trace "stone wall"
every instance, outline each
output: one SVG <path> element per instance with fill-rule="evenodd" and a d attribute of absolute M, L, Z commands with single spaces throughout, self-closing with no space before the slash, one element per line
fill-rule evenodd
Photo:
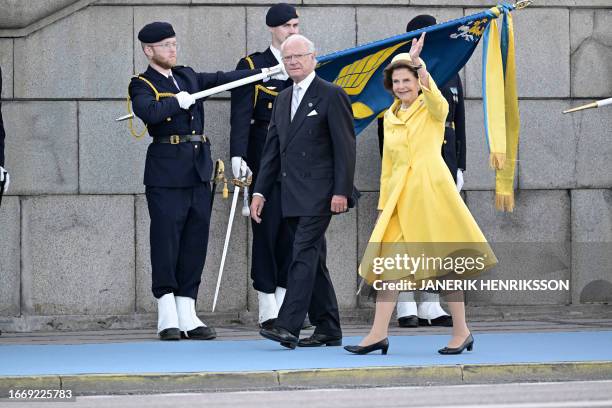
<path fill-rule="evenodd" d="M 181 62 L 201 70 L 231 70 L 242 55 L 268 46 L 269 36 L 263 22 L 268 3 L 255 0 L 160 0 L 46 1 L 29 10 L 23 2 L 0 0 L 0 65 L 3 70 L 2 106 L 7 135 L 6 164 L 12 175 L 11 188 L 0 209 L 0 329 L 21 331 L 55 329 L 153 327 L 155 304 L 150 291 L 148 220 L 142 177 L 147 140 L 134 140 L 124 123 L 116 123 L 113 118 L 125 114 L 125 98 L 130 75 L 147 66 L 135 36 L 140 27 L 151 20 L 172 21 L 179 37 Z M 466 95 L 468 154 L 465 193 L 467 203 L 488 238 L 493 242 L 501 263 L 492 274 L 498 278 L 570 279 L 571 291 L 536 296 L 531 293 L 474 293 L 469 298 L 470 305 L 488 307 L 558 306 L 557 312 L 595 302 L 594 319 L 612 299 L 612 109 L 606 108 L 562 116 L 561 110 L 612 95 L 612 1 L 538 1 L 537 5 L 514 13 L 521 117 L 521 137 L 517 181 L 517 208 L 513 214 L 496 213 L 493 206 L 494 175 L 488 168 L 483 131 L 480 80 L 480 46 L 463 73 Z M 488 1 L 409 0 L 401 6 L 392 0 L 312 1 L 300 2 L 301 30 L 325 53 L 401 33 L 410 17 L 426 12 L 444 20 L 471 14 L 495 3 Z M 370 126 L 358 139 L 357 185 L 364 193 L 358 211 L 334 218 L 328 234 L 330 267 L 341 307 L 347 316 L 358 309 L 356 267 L 374 222 L 380 167 L 375 127 Z M 216 316 L 205 315 L 217 322 L 250 321 L 256 311 L 256 298 L 249 281 L 250 226 L 246 219 L 237 216 Z M 198 306 L 202 312 L 210 310 L 230 204 L 218 197 L 213 211 L 211 236 Z M 213 141 L 213 156 L 228 160 L 229 110 L 228 93 L 206 102 L 206 133 Z"/>

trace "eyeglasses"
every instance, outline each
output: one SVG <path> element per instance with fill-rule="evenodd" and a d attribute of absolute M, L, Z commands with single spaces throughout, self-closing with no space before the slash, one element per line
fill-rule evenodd
<path fill-rule="evenodd" d="M 290 62 L 295 58 L 297 60 L 301 59 L 304 57 L 312 54 L 312 52 L 308 52 L 310 53 L 298 54 L 296 54 L 282 57 L 283 62 L 289 63 Z"/>
<path fill-rule="evenodd" d="M 160 47 L 166 50 L 169 50 L 173 48 L 177 50 L 178 50 L 179 46 L 177 43 L 178 42 L 164 42 L 166 43 L 152 45 L 154 44 L 149 44 L 149 46 L 154 47 Z"/>

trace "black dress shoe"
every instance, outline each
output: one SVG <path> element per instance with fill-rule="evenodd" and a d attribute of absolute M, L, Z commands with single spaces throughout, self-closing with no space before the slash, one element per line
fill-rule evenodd
<path fill-rule="evenodd" d="M 269 330 L 265 329 L 260 329 L 260 335 L 270 340 L 278 342 L 283 346 L 291 349 L 295 349 L 298 343 L 298 338 L 292 334 L 287 330 L 283 328 L 273 328 Z"/>
<path fill-rule="evenodd" d="M 158 335 L 160 340 L 165 341 L 167 341 L 180 340 L 181 336 L 180 334 L 180 330 L 177 328 L 169 328 L 161 331 Z"/>
<path fill-rule="evenodd" d="M 419 318 L 418 321 L 419 325 L 424 326 L 429 326 L 448 327 L 452 327 L 453 324 L 452 317 L 448 315 L 443 315 L 433 319 L 423 319 Z"/>
<path fill-rule="evenodd" d="M 419 323 L 421 319 L 418 319 L 418 317 L 414 315 L 408 315 L 410 316 L 406 316 L 398 318 L 398 323 L 400 327 L 409 328 L 414 328 L 419 326 Z"/>
<path fill-rule="evenodd" d="M 270 330 L 274 327 L 274 324 L 276 320 L 275 318 L 271 318 L 273 319 L 269 319 L 259 324 L 259 327 L 263 329 Z"/>
<path fill-rule="evenodd" d="M 300 347 L 319 347 L 324 345 L 327 346 L 342 346 L 342 336 L 331 336 L 324 334 L 315 333 L 309 337 L 303 338 L 299 340 L 298 345 Z"/>
<path fill-rule="evenodd" d="M 345 346 L 344 349 L 352 353 L 357 354 L 367 354 L 377 350 L 381 350 L 382 355 L 386 355 L 389 347 L 389 342 L 387 337 L 385 339 L 367 346 Z"/>
<path fill-rule="evenodd" d="M 472 351 L 474 342 L 474 339 L 471 333 L 468 336 L 462 344 L 462 345 L 456 348 L 453 348 L 445 347 L 437 351 L 441 354 L 446 355 L 452 355 L 461 354 L 466 348 L 468 351 Z"/>
<path fill-rule="evenodd" d="M 210 340 L 216 338 L 216 333 L 215 329 L 209 327 L 201 326 L 192 330 L 180 333 L 182 338 L 186 339 L 201 340 Z"/>

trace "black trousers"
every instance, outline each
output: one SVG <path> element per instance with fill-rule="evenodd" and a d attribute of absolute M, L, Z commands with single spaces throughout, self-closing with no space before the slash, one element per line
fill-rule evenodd
<path fill-rule="evenodd" d="M 277 286 L 286 288 L 287 282 L 287 274 L 292 258 L 292 249 L 293 237 L 287 221 L 282 216 L 280 185 L 277 184 L 270 195 L 266 200 L 262 215 L 261 224 L 251 221 L 253 234 L 252 249 L 251 277 L 253 281 L 253 286 L 255 290 L 266 293 L 274 293 Z"/>
<path fill-rule="evenodd" d="M 150 229 L 151 262 L 152 266 L 152 287 L 153 295 L 157 298 L 169 293 L 173 293 L 178 296 L 190 297 L 196 300 L 206 257 L 210 222 L 210 203 L 211 193 L 209 184 L 203 184 L 190 188 L 180 188 L 146 187 L 146 195 L 151 222 Z"/>
<path fill-rule="evenodd" d="M 329 272 L 326 265 L 326 244 L 324 235 L 331 220 L 331 216 L 319 216 L 315 217 L 296 217 L 286 218 L 294 237 L 292 255 L 292 260 L 288 273 L 286 295 L 275 324 L 276 327 L 284 328 L 298 337 L 307 312 L 312 324 L 316 326 L 315 333 L 325 334 L 333 336 L 342 336 L 341 332 L 337 300 Z"/>

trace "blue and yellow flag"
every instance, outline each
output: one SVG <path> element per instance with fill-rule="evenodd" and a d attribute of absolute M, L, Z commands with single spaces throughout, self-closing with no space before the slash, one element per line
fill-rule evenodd
<path fill-rule="evenodd" d="M 486 37 L 485 49 L 483 53 L 483 102 L 485 113 L 485 130 L 491 157 L 491 163 L 497 171 L 497 208 L 511 212 L 514 205 L 513 192 L 514 169 L 518 139 L 518 107 L 516 93 L 513 33 L 510 12 L 516 6 L 503 4 L 479 13 L 319 57 L 316 71 L 319 76 L 342 87 L 351 98 L 355 128 L 357 135 L 383 111 L 392 104 L 393 98 L 383 87 L 383 71 L 396 54 L 409 52 L 413 38 L 418 38 L 423 32 L 427 33 L 421 56 L 436 83 L 442 86 L 462 69 L 472 55 L 481 38 Z M 495 19 L 503 14 L 501 40 Z"/>

